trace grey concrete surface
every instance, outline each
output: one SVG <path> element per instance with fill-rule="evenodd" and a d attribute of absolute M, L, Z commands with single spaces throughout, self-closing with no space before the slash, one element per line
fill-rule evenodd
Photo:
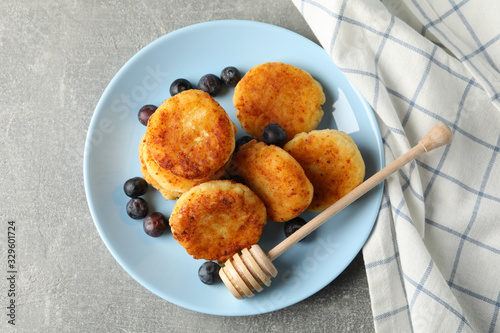
<path fill-rule="evenodd" d="M 310 29 L 290 0 L 263 1 L 229 0 L 207 1 L 161 1 L 22 0 L 0 2 L 0 138 L 0 260 L 0 331 L 39 332 L 323 332 L 370 332 L 373 327 L 368 289 L 362 256 L 358 256 L 342 275 L 321 291 L 300 303 L 279 311 L 251 317 L 223 317 L 200 314 L 169 303 L 146 290 L 123 270 L 105 247 L 94 225 L 87 205 L 83 182 L 83 153 L 87 129 L 99 97 L 120 67 L 141 48 L 166 33 L 194 23 L 222 19 L 244 19 L 261 21 L 284 27 L 316 41 Z M 16 326 L 8 325 L 8 221 L 15 221 L 16 257 Z"/>

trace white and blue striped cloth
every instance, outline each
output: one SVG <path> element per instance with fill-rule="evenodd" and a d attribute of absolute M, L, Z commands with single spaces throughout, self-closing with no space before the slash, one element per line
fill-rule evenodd
<path fill-rule="evenodd" d="M 333 60 L 373 107 L 382 134 L 387 164 L 411 148 L 435 123 L 444 122 L 452 128 L 454 139 L 450 145 L 420 156 L 387 180 L 379 216 L 372 234 L 363 249 L 376 332 L 500 332 L 500 70 L 500 0 L 292 0 Z"/>

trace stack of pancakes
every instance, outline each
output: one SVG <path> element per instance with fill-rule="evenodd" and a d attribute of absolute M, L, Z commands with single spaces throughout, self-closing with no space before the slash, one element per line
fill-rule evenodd
<path fill-rule="evenodd" d="M 257 243 L 267 221 L 284 222 L 292 219 L 306 210 L 320 211 L 332 204 L 363 181 L 365 169 L 364 162 L 354 141 L 345 133 L 334 130 L 315 130 L 323 116 L 322 104 L 326 101 L 321 85 L 307 72 L 291 65 L 276 62 L 262 64 L 251 69 L 236 86 L 233 98 L 237 118 L 246 132 L 256 138 L 238 149 L 234 156 L 236 127 L 224 110 L 210 95 L 199 90 L 187 90 L 166 100 L 149 119 L 146 132 L 139 145 L 139 155 L 144 178 L 162 193 L 164 199 L 178 199 L 170 217 L 170 225 L 174 238 L 196 259 L 224 261 L 240 250 Z M 270 123 L 277 123 L 287 131 L 288 143 L 282 148 L 260 142 L 262 131 Z M 243 178 L 245 185 L 228 180 L 217 180 L 226 173 Z"/>
<path fill-rule="evenodd" d="M 139 145 L 139 156 L 144 179 L 157 189 L 165 199 L 172 200 L 177 198 L 194 186 L 210 180 L 220 178 L 225 172 L 225 167 L 232 155 L 235 145 L 235 134 L 237 129 L 225 111 L 209 94 L 199 90 L 187 90 L 168 99 L 161 105 L 149 119 L 146 131 Z"/>

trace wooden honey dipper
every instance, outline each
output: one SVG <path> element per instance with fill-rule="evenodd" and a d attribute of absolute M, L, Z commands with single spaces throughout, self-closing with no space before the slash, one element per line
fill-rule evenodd
<path fill-rule="evenodd" d="M 320 226 L 336 214 L 387 178 L 392 174 L 414 159 L 422 153 L 427 152 L 451 142 L 452 136 L 451 130 L 447 125 L 440 123 L 432 128 L 419 143 L 403 155 L 372 176 L 314 218 L 273 248 L 267 254 L 256 244 L 249 249 L 244 249 L 225 262 L 219 273 L 222 280 L 235 298 L 242 299 L 246 296 L 251 297 L 255 295 L 254 291 L 263 291 L 263 285 L 270 286 L 271 278 L 276 276 L 278 272 L 272 262 L 288 249 Z"/>

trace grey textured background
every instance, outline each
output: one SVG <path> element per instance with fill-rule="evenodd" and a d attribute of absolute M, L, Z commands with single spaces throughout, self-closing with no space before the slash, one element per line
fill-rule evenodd
<path fill-rule="evenodd" d="M 83 153 L 87 129 L 95 107 L 106 86 L 122 65 L 139 50 L 162 35 L 179 28 L 199 22 L 223 19 L 243 19 L 261 21 L 284 27 L 316 41 L 315 37 L 298 11 L 290 0 L 268 1 L 225 0 L 213 1 L 129 1 L 54 1 L 33 1 L 0 2 L 0 110 L 1 114 L 0 131 L 0 222 L 0 282 L 0 331 L 43 332 L 273 332 L 373 331 L 373 326 L 367 282 L 361 255 L 335 281 L 313 296 L 293 306 L 271 313 L 250 317 L 217 317 L 198 313 L 175 306 L 149 292 L 129 276 L 112 257 L 98 235 L 88 209 L 83 183 Z M 10 219 L 16 222 L 16 261 L 19 273 L 16 294 L 16 327 L 7 324 L 7 223 Z"/>

